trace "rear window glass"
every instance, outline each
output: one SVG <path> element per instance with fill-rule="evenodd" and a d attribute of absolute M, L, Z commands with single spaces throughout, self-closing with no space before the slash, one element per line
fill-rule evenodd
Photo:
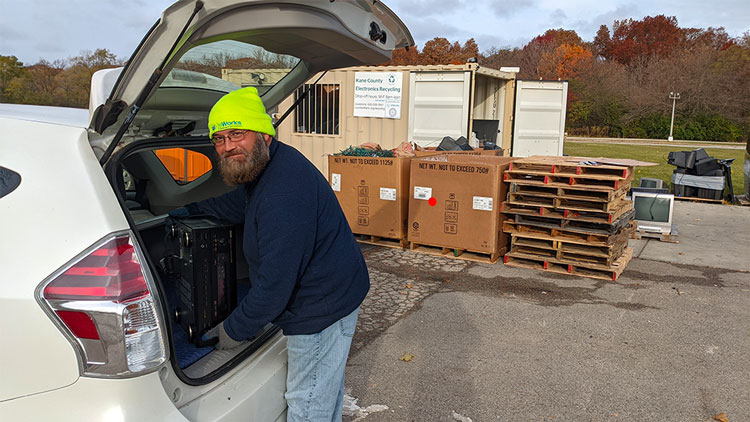
<path fill-rule="evenodd" d="M 244 87 L 252 86 L 256 88 L 261 96 L 288 74 L 301 60 L 297 57 L 270 52 L 259 46 L 234 40 L 223 40 L 194 47 L 182 56 L 179 61 L 162 83 L 161 87 L 179 87 L 200 88 L 228 92 Z"/>
<path fill-rule="evenodd" d="M 16 189 L 20 184 L 21 180 L 21 176 L 17 173 L 11 170 L 4 167 L 0 166 L 0 198 L 4 197 Z"/>
<path fill-rule="evenodd" d="M 172 176 L 177 183 L 184 184 L 191 182 L 212 170 L 212 165 L 210 159 L 203 154 L 182 148 L 169 148 L 156 150 L 155 153 L 159 159 Z"/>

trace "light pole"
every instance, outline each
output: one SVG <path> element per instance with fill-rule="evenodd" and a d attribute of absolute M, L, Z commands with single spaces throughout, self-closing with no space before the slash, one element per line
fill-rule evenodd
<path fill-rule="evenodd" d="M 668 141 L 673 141 L 673 128 L 674 122 L 675 104 L 677 99 L 680 99 L 680 93 L 670 92 L 669 97 L 671 99 L 673 99 L 673 105 L 671 119 L 670 127 L 670 131 L 668 139 Z"/>

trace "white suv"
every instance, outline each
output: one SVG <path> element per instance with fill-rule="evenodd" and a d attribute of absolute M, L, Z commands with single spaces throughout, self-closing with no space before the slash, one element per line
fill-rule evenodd
<path fill-rule="evenodd" d="M 231 189 L 222 182 L 207 134 L 207 112 L 222 94 L 246 85 L 257 86 L 269 111 L 286 98 L 315 73 L 333 68 L 378 63 L 388 60 L 393 49 L 414 44 L 404 24 L 381 2 L 355 0 L 271 1 L 204 0 L 176 2 L 162 14 L 123 69 L 101 71 L 92 80 L 90 111 L 0 104 L 0 317 L 2 321 L 0 355 L 0 420 L 192 421 L 285 420 L 286 341 L 277 328 L 271 325 L 244 347 L 230 352 L 195 346 L 175 316 L 176 285 L 164 268 L 169 246 L 165 232 L 165 213 L 186 203 L 221 194 Z M 241 258 L 237 262 L 237 296 L 246 293 L 251 282 Z M 224 74 L 230 68 L 237 78 L 233 79 Z M 314 112 L 315 103 L 305 105 Z"/>

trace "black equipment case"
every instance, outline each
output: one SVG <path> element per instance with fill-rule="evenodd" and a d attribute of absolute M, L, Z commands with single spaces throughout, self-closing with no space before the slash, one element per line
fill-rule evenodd
<path fill-rule="evenodd" d="M 179 274 L 177 290 L 177 306 L 175 312 L 175 319 L 188 333 L 190 342 L 198 346 L 208 346 L 217 341 L 205 342 L 200 339 L 204 333 L 228 317 L 237 304 L 237 292 L 235 250 L 235 234 L 233 226 L 207 218 L 187 218 L 173 221 L 172 233 L 179 241 Z"/>

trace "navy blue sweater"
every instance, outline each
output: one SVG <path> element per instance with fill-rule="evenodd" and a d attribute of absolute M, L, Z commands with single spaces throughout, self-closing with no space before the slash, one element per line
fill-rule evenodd
<path fill-rule="evenodd" d="M 297 150 L 273 139 L 270 145 L 270 163 L 257 180 L 224 195 L 187 205 L 190 214 L 205 213 L 236 223 L 244 222 L 243 246 L 252 286 L 248 294 L 225 321 L 224 328 L 232 339 L 241 340 L 250 338 L 269 322 L 276 324 L 288 335 L 311 334 L 321 331 L 359 306 L 369 290 L 369 277 L 365 262 L 336 197 L 322 174 Z"/>

